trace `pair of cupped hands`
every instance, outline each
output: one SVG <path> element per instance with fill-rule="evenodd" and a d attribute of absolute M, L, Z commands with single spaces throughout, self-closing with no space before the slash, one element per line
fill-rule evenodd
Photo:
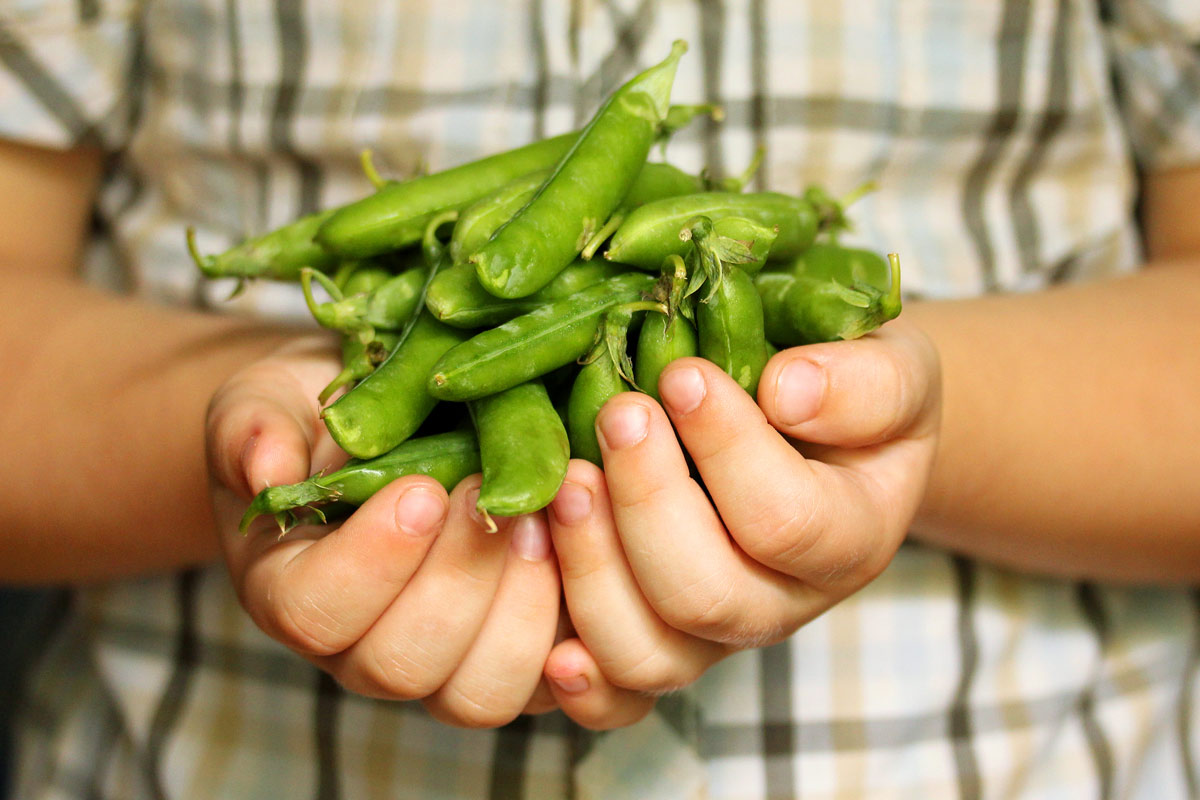
<path fill-rule="evenodd" d="M 755 400 L 712 363 L 691 357 L 672 363 L 660 378 L 661 406 L 644 393 L 626 392 L 609 401 L 596 420 L 605 469 L 572 459 L 564 484 L 548 509 L 500 522 L 493 534 L 474 510 L 480 477 L 470 476 L 448 493 L 430 477 L 410 476 L 391 482 L 336 528 L 298 528 L 281 539 L 264 519 L 243 537 L 236 526 L 250 496 L 264 486 L 298 482 L 345 459 L 320 422 L 316 395 L 338 370 L 336 350 L 326 338 L 300 339 L 242 370 L 223 385 L 210 404 L 206 430 L 214 503 L 226 562 L 241 603 L 259 628 L 328 673 L 352 692 L 376 698 L 421 701 L 436 719 L 458 726 L 493 728 L 519 715 L 559 709 L 582 726 L 600 730 L 631 724 L 650 712 L 658 695 L 685 687 L 730 653 L 778 642 L 874 578 L 893 558 L 921 501 L 931 469 L 940 423 L 940 370 L 935 347 L 918 329 L 901 319 L 860 340 L 785 349 L 768 363 Z M 705 489 L 691 477 L 684 447 L 703 479 Z"/>

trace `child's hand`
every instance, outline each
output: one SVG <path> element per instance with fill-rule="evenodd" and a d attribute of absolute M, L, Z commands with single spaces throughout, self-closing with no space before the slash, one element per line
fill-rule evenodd
<path fill-rule="evenodd" d="M 545 667 L 562 710 L 584 725 L 604 724 L 614 713 L 612 701 L 630 690 L 653 694 L 687 686 L 720 658 L 734 651 L 776 643 L 875 577 L 889 562 L 904 536 L 922 497 L 935 450 L 941 407 L 939 364 L 932 343 L 913 327 L 897 322 L 862 340 L 799 347 L 778 354 L 767 366 L 758 391 L 759 405 L 717 367 L 701 359 L 678 360 L 663 373 L 659 387 L 668 415 L 647 395 L 626 392 L 609 401 L 597 419 L 605 471 L 576 460 L 551 508 L 550 523 L 570 616 L 579 637 L 557 644 Z M 712 501 L 691 477 L 671 423 L 702 476 Z"/>
<path fill-rule="evenodd" d="M 408 476 L 386 486 L 336 529 L 301 527 L 280 540 L 267 517 L 242 536 L 236 526 L 251 494 L 265 486 L 296 482 L 345 459 L 319 420 L 316 394 L 338 371 L 336 359 L 326 339 L 299 342 L 243 370 L 220 388 L 209 407 L 207 434 L 212 490 L 225 557 L 241 602 L 260 629 L 331 674 L 348 689 L 370 697 L 422 700 L 435 717 L 452 724 L 477 727 L 502 725 L 523 711 L 549 710 L 554 704 L 542 680 L 542 667 L 555 639 L 561 589 L 543 512 L 502 521 L 498 534 L 488 534 L 473 509 L 479 476 L 465 479 L 450 495 L 430 477 Z"/>

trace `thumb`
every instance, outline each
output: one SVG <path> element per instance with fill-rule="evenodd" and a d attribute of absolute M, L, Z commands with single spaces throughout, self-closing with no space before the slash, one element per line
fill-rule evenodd
<path fill-rule="evenodd" d="M 780 352 L 766 365 L 758 390 L 758 402 L 769 422 L 783 434 L 806 442 L 842 447 L 862 447 L 882 443 L 900 436 L 920 436 L 935 431 L 940 403 L 940 366 L 935 347 L 916 327 L 896 321 L 861 339 L 800 346 Z"/>

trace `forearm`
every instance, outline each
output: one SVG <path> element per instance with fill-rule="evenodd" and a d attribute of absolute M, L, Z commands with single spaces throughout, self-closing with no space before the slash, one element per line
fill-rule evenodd
<path fill-rule="evenodd" d="M 913 303 L 904 313 L 931 334 L 943 361 L 945 407 L 942 438 L 929 488 L 913 528 L 915 538 L 1026 571 L 1105 580 L 1167 582 L 1200 580 L 1200 330 L 1195 314 L 1200 303 L 1200 259 L 1157 264 L 1130 277 L 1038 293 L 942 303 Z"/>
<path fill-rule="evenodd" d="M 5 279 L 9 306 L 0 319 L 0 335 L 7 344 L 0 358 L 7 391 L 0 397 L 0 439 L 6 446 L 0 466 L 6 536 L 0 537 L 0 581 L 84 581 L 194 564 L 217 556 L 217 545 L 208 497 L 203 430 L 206 405 L 215 388 L 238 368 L 274 348 L 295 333 L 261 323 L 157 307 L 104 293 L 60 277 L 41 277 L 13 268 Z"/>

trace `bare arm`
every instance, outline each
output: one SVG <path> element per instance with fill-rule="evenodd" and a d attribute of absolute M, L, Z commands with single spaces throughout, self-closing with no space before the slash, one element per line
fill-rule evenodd
<path fill-rule="evenodd" d="M 5 487 L 0 504 L 0 581 L 85 581 L 171 568 L 215 558 L 218 550 L 207 486 L 203 430 L 205 408 L 216 387 L 236 369 L 271 350 L 293 334 L 264 324 L 148 305 L 86 287 L 77 278 L 79 257 L 100 172 L 100 154 L 89 151 L 57 152 L 0 141 L 0 267 L 7 303 L 0 317 L 0 372 L 5 390 L 0 396 L 0 442 L 4 443 L 0 482 Z"/>
<path fill-rule="evenodd" d="M 912 304 L 905 314 L 930 334 L 940 351 L 944 373 L 944 423 L 933 475 L 915 525 L 915 536 L 929 542 L 1027 571 L 1122 581 L 1200 582 L 1200 286 L 1200 229 L 1193 220 L 1200 195 L 1200 168 L 1152 177 L 1147 189 L 1145 224 L 1150 262 L 1147 269 L 1130 277 L 1027 295 L 991 297 L 959 302 Z"/>

